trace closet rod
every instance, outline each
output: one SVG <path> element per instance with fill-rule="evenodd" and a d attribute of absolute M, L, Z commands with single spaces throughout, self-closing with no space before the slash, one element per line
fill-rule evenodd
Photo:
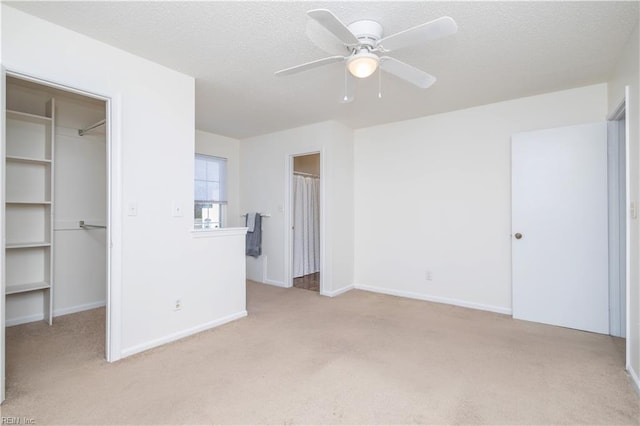
<path fill-rule="evenodd" d="M 301 176 L 310 177 L 318 178 L 321 176 L 310 173 L 294 171 L 294 173 L 292 174 Z"/>
<path fill-rule="evenodd" d="M 86 224 L 85 221 L 79 221 L 79 227 L 85 229 L 93 228 L 97 228 L 106 229 L 107 227 L 103 225 L 98 225 Z"/>
<path fill-rule="evenodd" d="M 78 130 L 78 134 L 81 136 L 83 136 L 88 132 L 96 128 L 106 124 L 106 119 L 104 119 L 84 129 L 80 129 Z"/>
<path fill-rule="evenodd" d="M 271 214 L 269 213 L 260 213 L 260 216 L 263 217 L 271 217 Z M 248 215 L 246 214 L 242 214 L 241 217 L 245 217 Z"/>

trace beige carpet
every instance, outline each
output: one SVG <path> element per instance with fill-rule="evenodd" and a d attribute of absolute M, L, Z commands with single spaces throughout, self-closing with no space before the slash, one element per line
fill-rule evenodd
<path fill-rule="evenodd" d="M 7 397 L 1 415 L 33 418 L 37 424 L 193 424 L 229 423 L 258 424 L 416 423 L 461 424 L 639 424 L 640 403 L 624 371 L 624 341 L 610 337 L 513 320 L 506 316 L 353 290 L 332 300 L 309 291 L 248 283 L 249 317 L 110 365 L 103 360 L 103 309 L 58 318 L 52 328 L 39 323 L 7 328 Z"/>

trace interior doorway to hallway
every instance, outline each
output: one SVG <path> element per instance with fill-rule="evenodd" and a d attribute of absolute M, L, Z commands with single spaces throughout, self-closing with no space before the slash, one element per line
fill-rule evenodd
<path fill-rule="evenodd" d="M 319 292 L 320 288 L 320 184 L 320 152 L 293 157 L 292 190 L 293 209 L 292 222 L 293 247 L 292 254 L 292 267 L 293 287 Z"/>

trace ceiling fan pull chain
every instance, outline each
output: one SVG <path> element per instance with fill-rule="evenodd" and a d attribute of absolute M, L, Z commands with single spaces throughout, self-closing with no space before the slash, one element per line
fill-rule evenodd
<path fill-rule="evenodd" d="M 378 88 L 378 98 L 381 99 L 382 97 L 382 71 L 379 67 L 378 69 L 379 80 L 378 83 L 379 83 Z"/>
<path fill-rule="evenodd" d="M 347 67 L 344 67 L 344 94 L 343 101 L 346 102 L 349 100 L 348 95 L 348 71 Z"/>

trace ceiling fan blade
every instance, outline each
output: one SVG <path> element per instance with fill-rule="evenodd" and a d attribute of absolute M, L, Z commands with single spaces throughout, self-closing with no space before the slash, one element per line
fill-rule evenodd
<path fill-rule="evenodd" d="M 308 16 L 309 16 L 320 24 L 345 44 L 348 45 L 358 45 L 358 40 L 354 34 L 349 30 L 347 26 L 343 23 L 331 12 L 325 9 L 315 9 L 307 12 Z"/>
<path fill-rule="evenodd" d="M 305 71 L 314 68 L 333 63 L 344 61 L 346 57 L 340 56 L 333 56 L 313 61 L 298 65 L 278 71 L 274 74 L 277 76 L 280 76 L 293 74 Z"/>
<path fill-rule="evenodd" d="M 391 51 L 410 46 L 423 42 L 433 40 L 456 33 L 458 28 L 456 22 L 448 16 L 444 16 L 435 20 L 419 25 L 386 37 L 379 40 L 377 45 L 385 51 Z"/>
<path fill-rule="evenodd" d="M 312 19 L 308 19 L 305 32 L 308 38 L 314 45 L 330 55 L 337 55 L 341 54 L 346 55 L 350 54 L 349 48 L 345 46 L 343 42 L 336 38 L 333 34 L 328 31 L 319 23 Z"/>
<path fill-rule="evenodd" d="M 436 81 L 435 77 L 425 72 L 405 63 L 390 57 L 380 57 L 380 68 L 385 71 L 421 88 L 425 89 L 431 86 Z"/>

